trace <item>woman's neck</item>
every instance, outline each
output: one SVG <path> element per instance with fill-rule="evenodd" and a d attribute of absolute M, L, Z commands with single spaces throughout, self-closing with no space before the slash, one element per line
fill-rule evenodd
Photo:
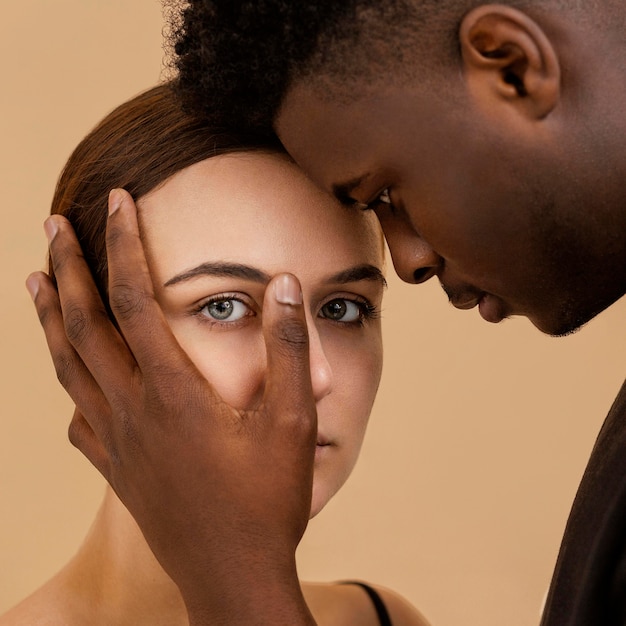
<path fill-rule="evenodd" d="M 188 626 L 187 614 L 177 587 L 163 570 L 150 550 L 133 518 L 111 489 L 107 488 L 105 498 L 92 527 L 78 553 L 61 574 L 68 585 L 84 599 L 84 609 L 90 616 L 89 623 L 94 625 L 107 624 L 142 626 Z"/>
<path fill-rule="evenodd" d="M 36 603 L 48 617 L 53 614 L 58 621 L 73 626 L 81 626 L 86 623 L 95 626 L 189 626 L 186 610 L 176 585 L 163 570 L 151 551 L 133 518 L 111 489 L 107 487 L 105 497 L 94 522 L 76 556 L 50 581 L 37 594 Z M 302 587 L 307 603 L 319 624 L 340 624 L 355 623 L 351 617 L 356 609 L 369 613 L 371 609 L 359 590 L 351 586 L 303 583 Z M 40 623 L 36 618 L 29 623 Z"/>

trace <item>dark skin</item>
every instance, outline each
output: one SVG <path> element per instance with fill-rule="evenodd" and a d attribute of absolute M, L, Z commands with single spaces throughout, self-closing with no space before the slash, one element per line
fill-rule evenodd
<path fill-rule="evenodd" d="M 178 584 L 187 608 L 191 626 L 214 624 L 268 624 L 264 616 L 271 615 L 272 624 L 314 624 L 300 590 L 295 567 L 295 549 L 305 529 L 310 509 L 313 457 L 316 440 L 316 414 L 309 372 L 307 331 L 298 280 L 289 274 L 275 277 L 268 286 L 264 306 L 264 329 L 268 358 L 268 376 L 264 397 L 255 411 L 241 413 L 223 402 L 177 344 L 155 300 L 138 231 L 135 205 L 127 192 L 112 192 L 109 208 L 120 207 L 110 215 L 107 230 L 110 303 L 121 332 L 108 319 L 68 221 L 56 215 L 45 223 L 58 284 L 58 292 L 44 273 L 31 274 L 27 282 L 43 326 L 59 379 L 78 407 L 69 429 L 70 439 L 102 473 L 132 513 L 162 566 Z"/>
<path fill-rule="evenodd" d="M 396 270 L 403 279 L 416 284 L 438 275 L 454 304 L 463 309 L 478 305 L 485 319 L 495 322 L 509 315 L 526 315 L 542 331 L 557 335 L 575 330 L 626 292 L 626 148 L 623 110 L 626 103 L 623 38 L 612 38 L 555 14 L 538 21 L 509 7 L 486 4 L 463 17 L 459 31 L 460 67 L 440 79 L 455 97 L 443 103 L 417 85 L 364 85 L 363 96 L 346 106 L 320 98 L 309 85 L 295 83 L 284 100 L 275 127 L 287 149 L 315 180 L 353 206 L 368 204 L 377 211 L 391 249 Z M 138 522 L 165 570 L 179 584 L 193 624 L 312 624 L 297 584 L 293 555 L 308 518 L 312 461 L 315 442 L 315 417 L 309 379 L 304 316 L 301 307 L 269 300 L 266 332 L 271 384 L 257 415 L 240 416 L 218 401 L 173 340 L 154 301 L 137 232 L 133 204 L 128 198 L 110 220 L 111 297 L 125 343 L 105 316 L 69 225 L 62 220 L 50 244 L 59 290 L 40 272 L 28 280 L 60 379 L 79 409 L 69 431 L 72 441 L 108 479 Z M 263 459 L 259 449 L 281 451 L 276 459 Z M 357 178 L 361 183 L 346 191 L 345 184 Z M 579 45 L 592 37 L 593 45 Z"/>
<path fill-rule="evenodd" d="M 327 99 L 308 84 L 296 82 L 285 96 L 275 124 L 282 143 L 313 180 L 348 204 L 377 211 L 399 276 L 407 282 L 420 283 L 436 275 L 453 304 L 462 310 L 477 306 L 486 321 L 497 322 L 512 315 L 526 315 L 541 331 L 558 336 L 575 330 L 626 292 L 626 208 L 624 142 L 616 144 L 614 137 L 623 137 L 623 119 L 613 103 L 596 96 L 585 107 L 594 107 L 597 123 L 581 124 L 583 94 L 607 94 L 626 102 L 623 67 L 603 64 L 612 46 L 606 42 L 578 59 L 567 45 L 558 46 L 566 37 L 565 28 L 576 26 L 555 20 L 545 26 L 553 30 L 553 39 L 530 17 L 509 7 L 487 6 L 469 12 L 460 30 L 462 72 L 443 77 L 434 87 L 427 81 L 396 85 L 383 78 L 347 104 Z M 562 66 L 566 61 L 569 72 L 565 81 Z"/>

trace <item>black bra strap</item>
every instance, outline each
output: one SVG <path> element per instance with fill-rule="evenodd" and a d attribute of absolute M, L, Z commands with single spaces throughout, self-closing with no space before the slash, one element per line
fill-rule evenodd
<path fill-rule="evenodd" d="M 359 586 L 367 593 L 374 606 L 380 622 L 381 626 L 393 626 L 389 614 L 385 605 L 379 594 L 370 586 L 362 582 L 356 581 L 342 581 L 341 584 L 350 584 Z"/>

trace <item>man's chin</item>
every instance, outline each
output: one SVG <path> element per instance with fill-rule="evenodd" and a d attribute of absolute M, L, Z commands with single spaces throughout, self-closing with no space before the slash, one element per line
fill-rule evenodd
<path fill-rule="evenodd" d="M 529 317 L 529 319 L 534 326 L 543 333 L 553 337 L 564 337 L 576 333 L 597 314 L 583 316 L 578 312 L 569 316 L 565 310 L 564 312 L 556 318 L 549 318 L 551 319 Z"/>

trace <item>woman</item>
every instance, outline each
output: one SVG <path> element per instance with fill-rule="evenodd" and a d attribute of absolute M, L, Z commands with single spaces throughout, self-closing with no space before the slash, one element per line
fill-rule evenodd
<path fill-rule="evenodd" d="M 231 133 L 217 133 L 182 113 L 170 87 L 163 84 L 117 108 L 83 140 L 69 160 L 57 186 L 51 212 L 65 215 L 74 226 L 101 293 L 106 296 L 107 270 L 104 234 L 108 191 L 123 186 L 137 199 L 140 225 L 157 299 L 178 342 L 226 402 L 242 410 L 253 405 L 263 393 L 266 359 L 261 323 L 265 285 L 276 273 L 289 272 L 299 277 L 309 325 L 311 381 L 319 419 L 311 515 L 316 515 L 344 483 L 356 462 L 381 373 L 382 351 L 379 312 L 384 287 L 382 238 L 373 214 L 344 211 L 335 201 L 318 190 L 277 147 Z M 134 519 L 109 487 L 100 510 L 79 552 L 54 578 L 0 619 L 0 625 L 27 624 L 185 625 L 188 617 L 178 589 L 156 561 Z M 397 594 L 358 583 L 302 584 L 304 596 L 316 621 L 322 625 L 426 624 L 420 614 Z"/>

